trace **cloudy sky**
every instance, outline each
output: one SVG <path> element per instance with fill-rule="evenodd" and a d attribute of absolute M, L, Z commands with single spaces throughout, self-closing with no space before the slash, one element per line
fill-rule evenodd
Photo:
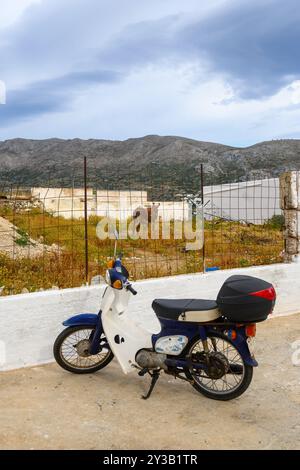
<path fill-rule="evenodd" d="M 17 137 L 36 138 L 90 138 L 123 139 L 151 134 L 177 135 L 240 146 L 245 146 L 264 140 L 283 138 L 300 138 L 300 0 L 57 0 L 0 0 L 0 79 L 6 85 L 6 105 L 0 105 L 0 140 Z"/>

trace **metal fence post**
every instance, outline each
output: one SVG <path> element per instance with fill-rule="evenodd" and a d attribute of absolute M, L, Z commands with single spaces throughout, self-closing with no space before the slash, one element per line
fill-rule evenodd
<path fill-rule="evenodd" d="M 88 222 L 87 201 L 87 159 L 88 158 L 84 157 L 84 212 L 85 232 L 85 278 L 87 285 L 89 281 L 89 266 L 88 245 Z"/>
<path fill-rule="evenodd" d="M 201 195 L 202 213 L 203 233 L 203 242 L 202 253 L 203 269 L 204 274 L 206 270 L 205 261 L 205 229 L 204 210 L 204 174 L 203 165 L 202 162 L 200 167 L 201 169 Z"/>

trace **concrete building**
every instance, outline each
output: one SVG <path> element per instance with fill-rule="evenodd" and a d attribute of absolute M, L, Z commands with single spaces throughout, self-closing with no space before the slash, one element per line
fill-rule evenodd
<path fill-rule="evenodd" d="M 95 199 L 96 215 L 99 216 L 114 218 L 121 220 L 125 220 L 133 216 L 134 211 L 140 206 L 144 207 L 147 202 L 147 191 L 113 191 L 97 190 Z"/>
<path fill-rule="evenodd" d="M 75 189 L 71 188 L 32 188 L 31 192 L 34 199 L 39 200 L 45 211 L 52 213 L 55 217 L 59 215 L 67 219 L 74 218 L 79 218 L 84 216 L 84 189 L 82 188 Z M 93 190 L 88 187 L 87 194 L 87 201 L 88 215 L 95 214 L 96 210 L 94 200 Z"/>
<path fill-rule="evenodd" d="M 280 206 L 280 186 L 278 178 L 209 186 L 204 186 L 204 219 L 209 220 L 218 217 L 228 220 L 239 221 L 256 224 L 261 224 L 275 215 L 280 215 L 282 212 Z M 191 213 L 191 205 L 185 201 L 149 201 L 147 192 L 138 190 L 126 191 L 95 190 L 88 187 L 87 192 L 87 206 L 88 216 L 94 215 L 102 217 L 109 217 L 124 220 L 134 216 L 138 209 L 143 208 L 149 211 L 154 207 L 155 216 L 164 221 L 177 220 L 187 220 Z M 15 200 L 27 200 L 42 205 L 46 211 L 50 212 L 55 216 L 59 215 L 67 219 L 84 217 L 84 188 L 44 188 L 40 187 L 22 190 L 8 194 L 8 199 Z"/>
<path fill-rule="evenodd" d="M 278 178 L 265 179 L 243 182 L 209 186 L 204 186 L 204 215 L 205 219 L 209 220 L 215 217 L 220 217 L 230 220 L 242 221 L 255 224 L 262 224 L 275 215 L 280 215 L 282 212 L 280 206 L 280 187 Z"/>
<path fill-rule="evenodd" d="M 183 201 L 148 201 L 147 191 L 116 191 L 94 190 L 88 187 L 87 192 L 87 206 L 88 216 L 95 215 L 101 217 L 109 217 L 121 220 L 125 220 L 133 216 L 136 210 L 142 207 L 146 209 L 150 209 L 154 206 L 158 208 L 157 214 L 163 221 L 176 220 L 187 220 L 189 213 L 189 206 L 187 202 Z M 84 217 L 84 188 L 32 188 L 31 193 L 32 198 L 40 201 L 44 208 L 55 216 L 59 215 L 67 219 Z"/>

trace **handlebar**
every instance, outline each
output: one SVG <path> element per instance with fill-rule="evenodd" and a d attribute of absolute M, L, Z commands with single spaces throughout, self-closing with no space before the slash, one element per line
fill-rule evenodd
<path fill-rule="evenodd" d="M 126 287 L 127 290 L 129 291 L 134 295 L 138 294 L 137 293 L 137 291 L 135 291 L 135 290 L 132 286 L 131 284 L 128 284 Z"/>

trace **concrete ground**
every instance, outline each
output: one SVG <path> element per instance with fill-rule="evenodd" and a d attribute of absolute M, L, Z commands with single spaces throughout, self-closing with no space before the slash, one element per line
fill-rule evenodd
<path fill-rule="evenodd" d="M 0 373 L 0 449 L 257 449 L 300 449 L 300 365 L 293 365 L 292 356 L 300 363 L 300 356 L 291 345 L 300 338 L 300 314 L 292 316 L 276 318 L 258 325 L 256 345 L 256 356 L 260 364 L 254 372 L 253 382 L 247 392 L 239 398 L 230 402 L 219 402 L 210 400 L 199 394 L 187 383 L 163 375 L 149 401 L 144 401 L 139 397 L 148 388 L 149 378 L 141 379 L 134 373 L 128 376 L 123 375 L 115 360 L 107 368 L 93 375 L 77 376 L 64 371 L 55 364 Z"/>

